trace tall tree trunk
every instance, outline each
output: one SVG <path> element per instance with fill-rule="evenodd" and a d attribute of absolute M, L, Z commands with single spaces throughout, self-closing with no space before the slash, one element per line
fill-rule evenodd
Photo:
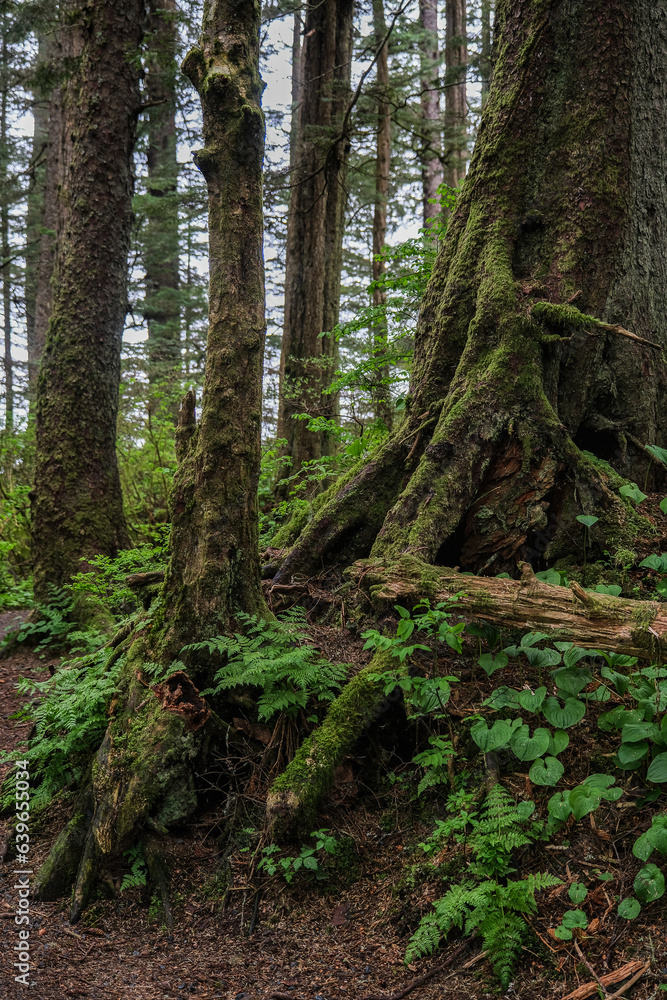
<path fill-rule="evenodd" d="M 373 292 L 373 306 L 381 311 L 386 303 L 386 291 L 379 285 L 385 273 L 385 261 L 379 257 L 386 243 L 387 225 L 387 209 L 391 153 L 391 130 L 392 126 L 391 107 L 388 100 L 389 86 L 388 43 L 381 44 L 387 33 L 382 0 L 373 0 L 374 29 L 376 46 L 380 46 L 376 61 L 377 73 L 376 81 L 377 91 L 377 126 L 373 231 L 373 260 L 372 264 Z M 382 420 L 387 429 L 391 430 L 393 419 L 392 407 L 386 384 L 381 384 L 389 375 L 388 365 L 383 364 L 377 368 L 378 384 L 373 397 L 375 418 Z M 386 352 L 388 329 L 386 315 L 375 319 L 373 327 L 373 349 L 378 364 Z"/>
<path fill-rule="evenodd" d="M 8 105 L 10 83 L 9 78 L 9 61 L 7 39 L 7 16 L 5 12 L 2 16 L 2 41 L 0 55 L 2 79 L 2 88 L 0 96 L 0 162 L 5 191 L 4 196 L 0 200 L 0 235 L 2 259 L 2 289 L 3 311 L 4 351 L 3 362 L 5 399 L 4 397 L 5 434 L 8 438 L 13 431 L 14 419 L 14 377 L 11 340 L 12 332 L 11 293 L 12 289 L 11 276 L 11 258 L 9 232 L 10 195 L 9 172 Z M 8 476 L 11 472 L 11 459 L 9 449 L 6 454 L 5 470 Z"/>
<path fill-rule="evenodd" d="M 147 218 L 144 243 L 145 291 L 143 312 L 148 328 L 149 380 L 152 390 L 150 406 L 152 411 L 162 394 L 173 395 L 180 368 L 179 240 L 177 186 L 178 178 L 175 83 L 176 61 L 176 0 L 149 0 L 148 24 L 151 42 L 146 87 L 148 109 L 147 198 L 144 202 Z M 176 418 L 178 407 L 173 403 L 171 408 Z"/>
<path fill-rule="evenodd" d="M 171 559 L 163 591 L 162 617 L 153 616 L 150 654 L 141 635 L 131 637 L 111 655 L 126 655 L 119 683 L 120 698 L 71 823 L 63 830 L 36 879 L 35 891 L 41 899 L 58 898 L 74 882 L 70 919 L 76 922 L 92 894 L 97 868 L 105 857 L 116 857 L 149 828 L 159 831 L 184 819 L 197 806 L 193 769 L 203 761 L 212 736 L 231 737 L 226 725 L 212 715 L 187 675 L 180 670 L 152 690 L 157 697 L 147 697 L 140 673 L 147 655 L 160 655 L 168 662 L 184 643 L 228 631 L 233 613 L 265 611 L 260 589 L 257 490 L 259 476 L 264 323 L 264 275 L 262 245 L 262 168 L 264 135 L 259 68 L 260 0 L 205 0 L 201 44 L 189 52 L 182 67 L 200 93 L 205 146 L 195 156 L 206 179 L 209 199 L 210 309 L 204 392 L 200 422 L 196 424 L 192 391 L 184 398 L 177 438 L 179 464 L 172 497 Z"/>
<path fill-rule="evenodd" d="M 482 0 L 481 11 L 481 29 L 479 65 L 481 80 L 481 104 L 483 108 L 488 98 L 491 78 L 492 66 L 491 56 L 492 46 L 491 18 L 494 0 Z"/>
<path fill-rule="evenodd" d="M 446 5 L 445 94 L 445 110 L 444 181 L 449 187 L 456 188 L 465 175 L 467 102 L 466 96 L 467 51 L 466 0 L 447 0 Z"/>
<path fill-rule="evenodd" d="M 39 344 L 36 337 L 36 309 L 38 274 L 44 210 L 46 163 L 49 138 L 49 95 L 41 87 L 34 90 L 32 108 L 34 125 L 27 205 L 26 226 L 25 299 L 26 333 L 28 360 L 28 398 L 32 403 L 35 395 L 39 365 L 44 343 Z M 48 66 L 51 56 L 49 43 L 45 34 L 39 33 L 38 40 L 37 67 Z"/>
<path fill-rule="evenodd" d="M 334 442 L 325 431 L 308 431 L 306 422 L 294 420 L 294 415 L 305 411 L 314 417 L 338 419 L 338 397 L 324 393 L 338 353 L 334 338 L 319 336 L 332 330 L 338 323 L 344 222 L 347 194 L 345 187 L 350 140 L 342 121 L 350 98 L 350 86 L 353 8 L 352 0 L 329 0 L 307 8 L 302 55 L 302 98 L 299 109 L 296 164 L 291 176 L 291 193 L 288 220 L 285 285 L 285 314 L 280 370 L 280 392 L 277 437 L 288 441 L 284 453 L 291 458 L 291 473 L 299 472 L 303 463 L 332 453 Z"/>
<path fill-rule="evenodd" d="M 442 128 L 440 103 L 438 21 L 437 0 L 420 0 L 419 4 L 421 33 L 420 42 L 421 74 L 421 161 L 423 216 L 423 224 L 426 229 L 431 225 L 431 220 L 440 213 L 440 202 L 438 189 L 443 180 L 442 165 Z"/>
<path fill-rule="evenodd" d="M 546 561 L 581 551 L 582 528 L 576 517 L 588 513 L 600 518 L 590 530 L 590 543 L 597 552 L 631 546 L 642 517 L 618 492 L 624 478 L 644 483 L 650 458 L 643 445 L 667 443 L 667 325 L 661 303 L 667 295 L 667 207 L 661 187 L 667 164 L 667 11 L 644 0 L 551 1 L 538 7 L 528 0 L 502 0 L 497 7 L 497 54 L 494 77 L 465 186 L 435 264 L 418 325 L 409 410 L 401 425 L 361 472 L 351 472 L 320 507 L 284 561 L 277 580 L 321 566 L 323 560 L 411 553 L 428 562 L 473 570 L 510 571 L 525 553 Z M 647 482 L 664 483 L 664 471 L 652 464 Z"/>
<path fill-rule="evenodd" d="M 58 82 L 48 97 L 48 122 L 45 141 L 43 178 L 35 177 L 36 194 L 41 179 L 42 199 L 41 216 L 37 229 L 39 236 L 35 247 L 36 259 L 35 264 L 34 315 L 28 330 L 28 357 L 31 406 L 36 400 L 39 368 L 44 351 L 47 333 L 53 307 L 54 285 L 53 279 L 57 248 L 61 245 L 64 236 L 70 204 L 64 196 L 73 155 L 74 105 L 65 101 L 68 78 L 77 66 L 83 47 L 82 27 L 75 15 L 77 0 L 63 0 L 60 6 L 60 21 L 54 35 L 44 42 L 43 54 Z"/>
<path fill-rule="evenodd" d="M 179 464 L 172 496 L 171 559 L 165 585 L 166 623 L 165 648 L 177 650 L 194 635 L 212 635 L 227 631 L 235 611 L 257 612 L 264 608 L 260 585 L 257 488 L 259 479 L 264 333 L 264 277 L 262 247 L 262 165 L 264 133 L 258 65 L 259 4 L 254 0 L 207 0 L 201 49 L 190 50 L 183 67 L 201 97 L 205 146 L 195 157 L 207 183 L 209 203 L 210 310 L 203 398 L 200 423 L 195 426 L 193 393 L 186 395 L 177 434 Z M 218 38 L 226 39 L 220 50 Z"/>
<path fill-rule="evenodd" d="M 55 268 L 53 308 L 38 382 L 36 461 L 33 513 L 33 544 L 36 594 L 44 599 L 49 584 L 62 585 L 80 568 L 80 559 L 101 553 L 112 556 L 127 542 L 115 446 L 120 370 L 120 349 L 126 309 L 127 259 L 131 228 L 132 154 L 139 101 L 139 71 L 136 55 L 142 34 L 143 0 L 126 0 L 112 5 L 96 0 L 80 4 L 75 12 L 84 43 L 76 69 L 64 87 L 62 124 L 71 136 L 71 163 L 61 174 L 60 200 L 64 203 L 64 226 Z"/>

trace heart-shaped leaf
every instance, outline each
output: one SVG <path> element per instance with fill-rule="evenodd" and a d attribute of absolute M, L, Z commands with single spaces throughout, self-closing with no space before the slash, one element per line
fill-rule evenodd
<path fill-rule="evenodd" d="M 510 747 L 520 761 L 532 761 L 546 753 L 549 745 L 549 734 L 548 730 L 541 728 L 536 729 L 531 739 L 528 725 L 522 725 L 521 728 L 516 730 L 510 740 Z"/>
<path fill-rule="evenodd" d="M 649 743 L 644 741 L 629 743 L 623 743 L 618 747 L 617 754 L 618 765 L 623 769 L 633 769 L 646 757 L 649 751 Z"/>
<path fill-rule="evenodd" d="M 571 929 L 579 928 L 584 929 L 588 926 L 588 919 L 585 913 L 580 910 L 567 910 L 563 916 L 562 923 L 566 928 Z"/>
<path fill-rule="evenodd" d="M 579 820 L 599 807 L 602 797 L 601 791 L 593 786 L 582 784 L 571 790 L 569 794 L 569 804 L 576 819 Z"/>
<path fill-rule="evenodd" d="M 512 727 L 506 722 L 502 720 L 497 720 L 490 729 L 484 721 L 480 721 L 472 727 L 470 732 L 473 740 L 484 753 L 507 747 L 512 734 Z"/>
<path fill-rule="evenodd" d="M 547 807 L 549 814 L 559 821 L 566 821 L 571 814 L 572 810 L 569 801 L 569 792 L 558 792 L 550 797 Z"/>
<path fill-rule="evenodd" d="M 549 696 L 542 707 L 542 712 L 544 716 L 550 724 L 559 729 L 566 729 L 580 721 L 585 714 L 586 710 L 585 704 L 577 699 L 571 697 L 567 699 L 562 707 L 558 699 Z"/>
<path fill-rule="evenodd" d="M 636 895 L 640 902 L 645 904 L 656 900 L 662 897 L 665 892 L 665 880 L 663 874 L 655 864 L 649 863 L 642 867 L 636 877 L 633 886 Z"/>
<path fill-rule="evenodd" d="M 662 553 L 661 555 L 651 554 L 639 563 L 639 567 L 649 568 L 660 573 L 667 573 L 667 553 Z"/>
<path fill-rule="evenodd" d="M 560 572 L 552 568 L 534 574 L 539 581 L 552 585 L 558 586 L 562 585 L 562 580 Z"/>
<path fill-rule="evenodd" d="M 568 896 L 573 904 L 577 905 L 583 902 L 586 898 L 588 894 L 587 888 L 581 883 L 573 883 L 568 890 Z"/>
<path fill-rule="evenodd" d="M 513 689 L 506 686 L 500 686 L 492 692 L 489 698 L 483 702 L 484 706 L 497 710 L 501 710 L 509 707 L 514 708 L 518 708 L 519 704 L 517 700 L 517 692 Z"/>
<path fill-rule="evenodd" d="M 554 757 L 547 756 L 546 758 L 535 760 L 529 771 L 529 777 L 532 782 L 537 785 L 548 786 L 555 786 L 564 773 L 564 766 Z"/>
<path fill-rule="evenodd" d="M 655 459 L 667 465 L 667 449 L 661 447 L 656 445 L 645 445 L 645 450 L 649 452 Z"/>
<path fill-rule="evenodd" d="M 627 743 L 638 742 L 647 739 L 654 740 L 656 736 L 660 734 L 660 728 L 656 723 L 630 723 L 623 726 L 621 733 L 622 742 Z"/>
<path fill-rule="evenodd" d="M 632 484 L 627 484 L 621 487 L 619 491 L 621 495 L 633 500 L 636 505 L 638 505 L 646 499 L 647 495 L 643 493 L 636 483 L 630 483 Z"/>
<path fill-rule="evenodd" d="M 652 782 L 659 783 L 667 782 L 667 752 L 657 755 L 651 762 L 647 771 L 647 779 Z"/>
<path fill-rule="evenodd" d="M 551 734 L 548 750 L 549 755 L 556 756 L 569 746 L 569 736 L 563 730 L 557 730 Z"/>
<path fill-rule="evenodd" d="M 526 647 L 523 651 L 532 666 L 540 668 L 557 666 L 561 661 L 561 654 L 552 648 L 541 649 L 533 647 Z"/>
<path fill-rule="evenodd" d="M 618 907 L 618 915 L 624 919 L 631 920 L 637 917 L 641 910 L 641 905 L 638 900 L 633 897 L 627 897 L 622 900 Z"/>
<path fill-rule="evenodd" d="M 520 706 L 526 711 L 532 713 L 536 713 L 541 707 L 545 699 L 547 692 L 546 687 L 539 687 L 533 692 L 529 690 L 522 690 L 518 692 L 517 699 Z"/>
<path fill-rule="evenodd" d="M 659 505 L 660 509 L 663 513 L 667 514 L 667 498 L 663 498 L 663 500 L 661 500 Z"/>
<path fill-rule="evenodd" d="M 555 683 L 558 689 L 568 695 L 575 696 L 594 679 L 591 671 L 587 668 L 564 667 L 555 671 L 553 675 Z"/>
<path fill-rule="evenodd" d="M 577 521 L 582 524 L 589 528 L 591 527 L 599 521 L 599 518 L 593 515 L 578 515 L 576 518 Z"/>
<path fill-rule="evenodd" d="M 598 593 L 605 594 L 617 597 L 622 593 L 622 586 L 615 584 L 611 584 L 607 585 L 600 583 L 596 585 L 595 590 Z"/>
<path fill-rule="evenodd" d="M 508 656 L 504 651 L 499 651 L 494 658 L 493 653 L 483 653 L 478 659 L 478 663 L 484 670 L 489 677 L 497 670 L 506 666 L 508 662 Z"/>
<path fill-rule="evenodd" d="M 613 729 L 622 729 L 623 726 L 630 723 L 638 723 L 643 719 L 644 714 L 641 710 L 635 709 L 629 710 L 620 706 L 598 716 L 598 727 L 603 731 L 610 731 Z"/>

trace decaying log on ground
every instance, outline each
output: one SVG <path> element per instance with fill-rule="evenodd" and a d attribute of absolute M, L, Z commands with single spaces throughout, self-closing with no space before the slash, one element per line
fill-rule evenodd
<path fill-rule="evenodd" d="M 424 598 L 443 602 L 455 594 L 461 594 L 458 601 L 461 612 L 501 627 L 543 631 L 555 640 L 571 641 L 581 647 L 616 652 L 662 663 L 667 651 L 667 603 L 659 601 L 636 601 L 586 590 L 574 581 L 568 587 L 551 585 L 537 580 L 529 564 L 520 563 L 522 576 L 519 581 L 461 574 L 454 569 L 426 564 L 413 557 L 404 556 L 391 563 L 376 559 L 359 560 L 349 571 L 351 577 L 368 597 L 376 609 L 399 603 L 408 605 Z"/>

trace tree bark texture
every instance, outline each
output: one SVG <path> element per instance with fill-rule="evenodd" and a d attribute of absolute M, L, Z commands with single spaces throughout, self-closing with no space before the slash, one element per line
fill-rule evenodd
<path fill-rule="evenodd" d="M 262 207 L 262 168 L 264 133 L 258 60 L 260 7 L 258 0 L 207 0 L 200 46 L 189 51 L 183 67 L 199 94 L 202 105 L 205 147 L 196 153 L 196 162 L 206 178 L 209 204 L 210 305 L 204 388 L 200 422 L 195 425 L 194 394 L 185 397 L 177 436 L 179 464 L 171 499 L 172 513 L 171 558 L 165 584 L 165 648 L 177 650 L 194 635 L 213 635 L 225 632 L 236 609 L 252 613 L 264 608 L 260 587 L 257 490 L 259 481 L 263 351 L 265 330 Z"/>
<path fill-rule="evenodd" d="M 377 94 L 377 126 L 375 176 L 375 195 L 372 237 L 373 245 L 372 251 L 373 305 L 380 312 L 386 304 L 386 293 L 383 288 L 378 286 L 385 272 L 385 264 L 380 255 L 386 243 L 387 225 L 387 209 L 391 155 L 392 121 L 389 93 L 390 83 L 388 57 L 388 43 L 381 44 L 387 33 L 383 4 L 383 0 L 373 0 L 373 15 L 376 46 L 380 47 L 376 62 L 377 74 L 376 80 Z M 381 382 L 388 378 L 389 370 L 387 364 L 377 368 L 378 385 L 374 391 L 374 414 L 390 431 L 393 420 L 393 411 L 388 387 Z M 378 363 L 386 352 L 388 329 L 386 316 L 378 316 L 373 325 L 373 349 Z"/>
<path fill-rule="evenodd" d="M 2 282 L 4 353 L 3 359 L 4 377 L 4 429 L 6 434 L 13 432 L 14 416 L 14 375 L 11 338 L 12 334 L 11 294 L 12 287 L 11 275 L 9 231 L 10 197 L 10 185 L 8 173 L 9 161 L 8 127 L 9 75 L 9 62 L 7 38 L 7 14 L 2 14 L 2 42 L 0 52 L 0 59 L 2 66 L 2 91 L 0 95 L 0 162 L 6 195 L 0 200 L 0 248 L 2 255 Z M 11 472 L 11 452 L 7 451 L 5 467 L 9 476 Z"/>
<path fill-rule="evenodd" d="M 120 369 L 120 349 L 126 309 L 126 280 L 131 221 L 132 155 L 139 102 L 139 72 L 136 56 L 141 38 L 144 11 L 142 0 L 127 0 L 113 5 L 97 0 L 80 4 L 74 13 L 83 39 L 81 56 L 64 89 L 62 119 L 65 149 L 71 136 L 71 162 L 60 161 L 62 182 L 57 200 L 62 203 L 64 223 L 55 266 L 53 307 L 40 371 L 37 396 L 35 497 L 33 505 L 33 544 L 36 594 L 44 599 L 49 584 L 60 586 L 81 568 L 79 559 L 101 553 L 113 556 L 127 541 L 115 447 Z"/>
<path fill-rule="evenodd" d="M 465 175 L 467 102 L 466 93 L 467 65 L 467 45 L 466 0 L 447 0 L 446 5 L 445 91 L 444 173 L 442 178 L 449 187 L 456 188 Z"/>
<path fill-rule="evenodd" d="M 177 36 L 175 0 L 149 0 L 148 27 L 150 40 L 146 86 L 146 99 L 150 106 L 148 110 L 147 195 L 143 203 L 146 214 L 144 242 L 145 290 L 143 313 L 148 329 L 148 366 L 149 382 L 154 390 L 149 405 L 153 410 L 162 394 L 173 394 L 180 371 L 179 235 L 178 222 L 178 178 L 175 81 Z M 172 406 L 176 418 L 178 406 Z"/>
<path fill-rule="evenodd" d="M 54 286 L 53 280 L 57 249 L 62 243 L 71 202 L 66 195 L 72 162 L 76 101 L 66 100 L 68 81 L 80 63 L 84 41 L 81 24 L 76 14 L 78 0 L 64 0 L 61 6 L 59 23 L 43 43 L 43 56 L 57 81 L 50 94 L 42 96 L 48 101 L 47 121 L 40 126 L 46 129 L 41 155 L 43 159 L 43 174 L 34 176 L 36 193 L 41 189 L 41 215 L 36 227 L 34 274 L 34 292 L 30 292 L 30 304 L 34 293 L 33 315 L 27 318 L 29 382 L 32 402 L 37 391 L 39 366 L 43 355 L 53 306 Z M 35 141 L 37 140 L 41 116 L 36 116 Z"/>
<path fill-rule="evenodd" d="M 285 313 L 280 369 L 280 392 L 277 437 L 288 441 L 283 453 L 291 458 L 291 473 L 297 473 L 305 462 L 333 453 L 333 440 L 326 432 L 307 430 L 307 422 L 294 420 L 294 415 L 305 411 L 313 417 L 338 418 L 337 396 L 323 393 L 331 376 L 338 350 L 333 338 L 319 336 L 334 329 L 338 322 L 344 222 L 347 197 L 346 178 L 350 139 L 343 121 L 350 98 L 353 10 L 352 0 L 325 0 L 306 11 L 302 52 L 302 97 L 299 110 L 296 163 L 291 175 L 291 191 L 288 221 L 285 284 Z"/>
<path fill-rule="evenodd" d="M 349 473 L 318 505 L 318 510 L 285 560 L 276 580 L 323 565 L 321 560 L 410 553 L 427 562 L 489 572 L 511 571 L 528 548 L 547 560 L 581 551 L 580 513 L 599 517 L 589 536 L 594 553 L 628 546 L 641 528 L 633 505 L 618 495 L 624 479 L 645 483 L 649 459 L 643 445 L 667 443 L 665 344 L 667 325 L 661 304 L 667 293 L 667 203 L 662 182 L 667 164 L 667 12 L 646 2 L 555 0 L 535 5 L 527 0 L 505 0 L 496 6 L 497 54 L 492 92 L 485 108 L 469 172 L 428 285 L 417 330 L 408 414 L 396 431 L 360 471 Z M 662 484 L 665 473 L 652 464 L 647 483 Z M 628 338 L 621 329 L 643 337 L 658 347 Z"/>
<path fill-rule="evenodd" d="M 480 45 L 479 68 L 481 80 L 481 104 L 483 108 L 487 101 L 490 87 L 492 71 L 492 33 L 491 24 L 494 0 L 482 0 L 481 9 L 481 30 Z"/>
<path fill-rule="evenodd" d="M 423 222 L 425 228 L 429 226 L 431 221 L 440 211 L 440 203 L 438 189 L 443 180 L 442 161 L 442 123 L 441 119 L 439 71 L 440 59 L 438 36 L 438 11 L 437 0 L 420 0 L 419 8 L 421 33 L 420 46 L 421 70 L 421 154 Z"/>

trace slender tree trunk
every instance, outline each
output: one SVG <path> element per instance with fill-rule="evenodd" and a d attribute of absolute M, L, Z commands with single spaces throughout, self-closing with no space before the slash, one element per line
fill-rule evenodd
<path fill-rule="evenodd" d="M 154 392 L 149 405 L 153 411 L 162 394 L 173 396 L 180 371 L 179 233 L 178 220 L 175 75 L 176 67 L 176 0 L 150 0 L 148 22 L 151 42 L 146 83 L 147 102 L 152 106 L 148 109 L 147 196 L 144 202 L 147 218 L 144 242 L 145 292 L 143 312 L 148 328 L 149 381 Z M 176 419 L 178 409 L 175 403 L 170 406 Z"/>
<path fill-rule="evenodd" d="M 259 480 L 264 332 L 264 277 L 262 247 L 262 165 L 264 133 L 258 65 L 259 3 L 255 0 L 207 0 L 202 48 L 190 50 L 183 67 L 201 97 L 205 146 L 195 157 L 207 183 L 209 203 L 210 310 L 203 398 L 200 423 L 195 425 L 193 393 L 186 395 L 177 434 L 179 465 L 172 496 L 171 560 L 165 585 L 165 649 L 177 650 L 193 636 L 219 634 L 228 630 L 234 611 L 258 612 L 264 608 L 260 584 L 257 489 Z"/>
<path fill-rule="evenodd" d="M 542 562 L 581 553 L 581 513 L 598 517 L 589 537 L 593 553 L 630 547 L 644 519 L 618 492 L 625 479 L 644 484 L 650 459 L 643 445 L 667 443 L 667 325 L 661 304 L 667 295 L 667 207 L 661 185 L 667 166 L 667 11 L 644 0 L 551 1 L 538 7 L 527 0 L 505 0 L 497 5 L 497 49 L 493 87 L 484 111 L 468 177 L 428 285 L 417 330 L 409 409 L 401 425 L 361 472 L 349 473 L 321 505 L 284 562 L 276 581 L 370 551 L 381 558 L 407 553 L 431 563 L 479 571 L 513 571 L 518 557 Z M 664 469 L 654 462 L 648 472 L 648 485 L 664 484 Z"/>
<path fill-rule="evenodd" d="M 419 0 L 421 35 L 420 44 L 421 66 L 421 127 L 422 131 L 421 152 L 423 223 L 425 228 L 429 227 L 432 219 L 440 213 L 440 203 L 438 189 L 443 180 L 442 165 L 442 129 L 440 103 L 439 62 L 440 58 L 438 38 L 438 13 L 437 0 Z"/>
<path fill-rule="evenodd" d="M 302 76 L 303 72 L 302 61 L 302 51 L 301 36 L 303 25 L 300 11 L 296 10 L 293 16 L 293 32 L 291 78 L 291 110 L 290 133 L 290 174 L 294 171 L 297 162 L 298 146 L 298 132 L 299 110 L 302 98 Z"/>
<path fill-rule="evenodd" d="M 12 291 L 9 230 L 10 196 L 10 186 L 7 182 L 9 174 L 8 114 L 9 82 L 9 62 L 7 40 L 7 14 L 2 14 L 2 43 L 0 55 L 2 70 L 2 90 L 0 96 L 0 160 L 2 175 L 5 180 L 5 194 L 0 200 L 0 234 L 2 258 L 2 281 L 4 353 L 3 361 L 5 398 L 5 434 L 8 439 L 12 434 L 14 422 L 14 376 L 11 339 L 12 335 L 11 296 Z M 7 474 L 11 473 L 11 453 L 7 450 L 5 466 Z"/>
<path fill-rule="evenodd" d="M 379 285 L 385 273 L 385 264 L 380 255 L 386 243 L 387 225 L 387 209 L 391 153 L 391 107 L 388 101 L 389 86 L 388 45 L 386 42 L 379 51 L 376 62 L 377 72 L 377 126 L 375 180 L 375 196 L 373 226 L 373 260 L 372 264 L 373 292 L 373 306 L 380 311 L 386 304 L 386 292 Z M 387 364 L 377 368 L 379 383 L 374 393 L 374 414 L 390 431 L 393 421 L 393 413 L 388 388 L 382 381 L 388 379 L 389 371 Z M 386 352 L 388 330 L 386 316 L 377 317 L 373 326 L 373 349 L 376 358 L 379 362 Z M 386 35 L 386 25 L 382 0 L 373 0 L 373 12 L 376 47 L 381 44 Z"/>
<path fill-rule="evenodd" d="M 325 432 L 307 430 L 306 422 L 294 420 L 294 415 L 305 411 L 313 417 L 338 418 L 338 397 L 324 393 L 338 354 L 334 338 L 319 336 L 334 329 L 338 321 L 344 221 L 347 193 L 345 188 L 350 136 L 341 132 L 344 113 L 349 103 L 353 12 L 352 0 L 328 0 L 307 9 L 302 56 L 302 98 L 299 109 L 296 163 L 290 179 L 292 184 L 288 222 L 285 285 L 285 313 L 280 372 L 280 392 L 277 437 L 288 441 L 284 454 L 291 458 L 291 472 L 299 472 L 303 463 L 333 452 L 334 440 Z"/>
<path fill-rule="evenodd" d="M 53 308 L 38 382 L 36 461 L 33 513 L 33 544 L 36 594 L 44 599 L 49 584 L 62 585 L 80 568 L 80 559 L 101 553 L 113 556 L 127 541 L 115 447 L 120 371 L 120 349 L 126 309 L 127 259 L 131 226 L 132 154 L 139 101 L 139 71 L 136 55 L 141 37 L 144 10 L 142 0 L 126 0 L 112 5 L 98 0 L 82 3 L 75 12 L 84 43 L 77 67 L 64 88 L 62 125 L 67 128 L 64 147 L 71 136 L 71 160 L 66 171 L 61 157 L 62 184 L 59 192 L 64 222 L 55 269 Z"/>
<path fill-rule="evenodd" d="M 445 108 L 444 181 L 449 187 L 456 188 L 465 175 L 467 102 L 466 97 L 467 51 L 466 0 L 447 0 L 446 5 L 445 94 Z"/>
<path fill-rule="evenodd" d="M 483 109 L 488 98 L 491 78 L 492 66 L 491 58 L 492 46 L 491 18 L 494 0 L 482 0 L 481 11 L 481 26 L 480 57 L 479 62 L 481 81 L 481 104 Z"/>
<path fill-rule="evenodd" d="M 34 399 L 43 344 L 38 344 L 35 331 L 38 272 L 43 221 L 47 150 L 49 139 L 49 94 L 37 88 L 33 93 L 32 109 L 34 126 L 27 205 L 26 230 L 25 297 L 26 331 L 28 362 L 28 397 L 31 403 Z M 47 66 L 50 60 L 52 47 L 44 34 L 39 34 L 38 41 L 37 66 Z"/>

